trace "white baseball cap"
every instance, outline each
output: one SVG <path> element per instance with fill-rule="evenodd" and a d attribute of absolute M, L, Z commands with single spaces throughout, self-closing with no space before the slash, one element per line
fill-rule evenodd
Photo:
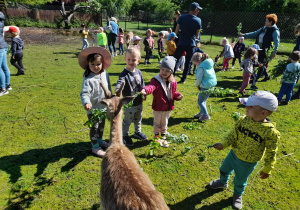
<path fill-rule="evenodd" d="M 278 101 L 275 95 L 267 91 L 257 91 L 247 98 L 239 98 L 240 103 L 241 103 L 246 106 L 259 106 L 267 110 L 272 111 L 272 112 L 277 110 L 278 105 Z"/>
<path fill-rule="evenodd" d="M 134 36 L 133 39 L 133 41 L 137 40 L 141 40 L 142 39 L 138 36 Z"/>

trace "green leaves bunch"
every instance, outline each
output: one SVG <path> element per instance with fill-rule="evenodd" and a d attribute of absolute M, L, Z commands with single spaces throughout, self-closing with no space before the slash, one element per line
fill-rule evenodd
<path fill-rule="evenodd" d="M 236 120 L 239 120 L 240 117 L 244 116 L 244 115 L 238 112 L 236 112 L 232 114 L 231 117 Z"/>
<path fill-rule="evenodd" d="M 96 108 L 98 109 L 92 109 L 91 112 L 92 115 L 90 119 L 83 124 L 86 125 L 90 128 L 94 126 L 96 123 L 101 122 L 101 121 L 107 119 L 105 118 L 109 119 L 108 118 L 106 111 L 106 108 L 102 109 Z"/>
<path fill-rule="evenodd" d="M 239 35 L 241 32 L 242 28 L 242 24 L 241 21 L 237 27 L 237 34 Z"/>
<path fill-rule="evenodd" d="M 236 95 L 235 90 L 227 88 L 225 89 L 221 87 L 214 87 L 212 88 L 211 88 L 207 90 L 206 90 L 210 95 L 211 96 L 219 97 L 232 96 L 237 96 L 237 93 Z M 201 91 L 202 94 L 205 91 Z"/>

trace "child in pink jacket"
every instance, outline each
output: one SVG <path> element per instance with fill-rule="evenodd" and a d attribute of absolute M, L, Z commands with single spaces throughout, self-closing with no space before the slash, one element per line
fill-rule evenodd
<path fill-rule="evenodd" d="M 171 112 L 174 108 L 174 100 L 178 101 L 182 99 L 183 95 L 177 92 L 177 83 L 173 76 L 174 69 L 176 64 L 176 59 L 172 56 L 166 56 L 162 62 L 160 68 L 160 73 L 153 78 L 151 80 L 150 84 L 142 89 L 141 94 L 146 95 L 153 93 L 153 99 L 152 106 L 154 117 L 153 128 L 154 126 L 154 134 L 155 134 L 154 138 L 161 146 L 165 147 L 169 147 L 168 141 L 163 138 L 167 132 L 168 119 L 169 119 Z M 160 139 L 159 132 L 161 135 L 162 139 Z"/>

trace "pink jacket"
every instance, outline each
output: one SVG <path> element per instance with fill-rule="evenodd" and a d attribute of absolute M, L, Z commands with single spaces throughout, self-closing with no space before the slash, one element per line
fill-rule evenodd
<path fill-rule="evenodd" d="M 172 97 L 171 101 L 169 101 L 165 91 L 161 84 L 161 81 L 158 80 L 160 79 L 159 75 L 158 75 L 151 79 L 151 80 L 149 85 L 144 87 L 143 89 L 145 89 L 147 94 L 148 95 L 152 93 L 153 93 L 153 97 L 152 108 L 154 111 L 166 111 L 173 110 L 175 106 L 174 105 L 174 100 L 176 100 L 178 101 L 177 97 L 181 94 L 177 92 L 177 81 L 171 82 L 171 87 Z"/>
<path fill-rule="evenodd" d="M 119 43 L 123 44 L 124 42 L 124 33 L 120 33 L 118 36 L 118 43 Z"/>

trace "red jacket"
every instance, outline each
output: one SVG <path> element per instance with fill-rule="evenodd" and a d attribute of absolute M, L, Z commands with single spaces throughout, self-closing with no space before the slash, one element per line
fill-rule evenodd
<path fill-rule="evenodd" d="M 174 82 L 171 82 L 171 87 L 172 97 L 171 101 L 169 101 L 165 91 L 162 86 L 160 81 L 159 80 L 159 75 L 158 75 L 151 79 L 151 80 L 149 85 L 144 87 L 143 89 L 145 89 L 147 94 L 148 95 L 152 93 L 153 93 L 153 97 L 152 108 L 154 111 L 166 111 L 173 110 L 175 106 L 174 105 L 174 100 L 176 100 L 178 101 L 177 97 L 181 94 L 177 92 L 177 83 L 174 79 Z"/>

